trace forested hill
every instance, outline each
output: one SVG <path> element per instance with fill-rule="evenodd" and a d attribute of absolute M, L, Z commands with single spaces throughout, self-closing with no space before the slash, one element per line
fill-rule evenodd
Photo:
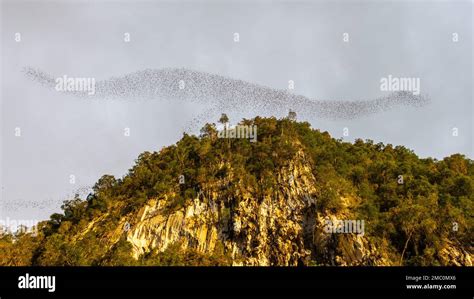
<path fill-rule="evenodd" d="M 257 117 L 251 120 L 242 120 L 239 125 L 257 129 L 256 138 L 229 138 L 232 134 L 220 134 L 214 124 L 207 124 L 198 136 L 184 135 L 178 142 L 159 151 L 142 153 L 127 174 L 120 179 L 106 174 L 93 186 L 93 193 L 83 199 L 77 197 L 63 203 L 63 214 L 53 214 L 49 220 L 39 223 L 35 234 L 25 232 L 5 233 L 0 238 L 0 265 L 7 265 L 472 265 L 473 252 L 474 162 L 458 153 L 440 160 L 418 158 L 416 154 L 405 147 L 360 140 L 350 143 L 332 138 L 328 133 L 312 129 L 308 123 L 293 120 Z M 327 232 L 326 225 L 341 220 L 363 221 L 363 232 Z"/>

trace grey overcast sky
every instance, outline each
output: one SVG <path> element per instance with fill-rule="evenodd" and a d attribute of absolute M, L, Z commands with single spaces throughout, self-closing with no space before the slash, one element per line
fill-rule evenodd
<path fill-rule="evenodd" d="M 299 118 L 310 122 L 313 127 L 328 131 L 335 137 L 342 137 L 344 127 L 349 129 L 348 141 L 360 138 L 409 147 L 422 157 L 442 158 L 455 153 L 461 153 L 473 158 L 472 51 L 472 1 L 136 1 L 16 1 L 2 1 L 1 22 L 1 104 L 1 176 L 0 219 L 45 219 L 58 210 L 62 201 L 91 186 L 102 174 L 124 175 L 141 152 L 158 150 L 177 141 L 182 134 L 183 123 L 190 121 L 200 108 L 193 104 L 174 103 L 165 99 L 141 100 L 92 100 L 77 98 L 46 89 L 25 77 L 21 70 L 27 66 L 38 68 L 56 76 L 93 77 L 100 80 L 141 70 L 169 67 L 185 68 L 212 73 L 280 89 L 286 89 L 290 79 L 295 82 L 294 92 L 315 99 L 353 100 L 379 97 L 385 94 L 380 88 L 380 79 L 387 76 L 420 78 L 421 93 L 431 96 L 432 103 L 422 108 L 400 106 L 385 112 L 348 121 L 305 118 L 304 110 L 299 112 Z M 232 122 L 262 114 L 256 108 L 239 106 L 227 112 Z M 130 43 L 124 43 L 124 33 L 130 33 Z M 124 128 L 130 128 L 130 137 L 124 137 Z M 234 43 L 234 33 L 239 33 L 240 41 Z M 343 33 L 348 33 L 349 42 L 343 42 Z M 21 33 L 21 42 L 15 40 L 15 33 Z M 21 136 L 15 136 L 15 128 L 21 129 Z M 453 136 L 453 128 L 458 128 L 459 136 Z M 71 175 L 75 176 L 75 184 L 70 183 Z M 454 32 L 458 38 L 457 42 L 452 41 Z"/>

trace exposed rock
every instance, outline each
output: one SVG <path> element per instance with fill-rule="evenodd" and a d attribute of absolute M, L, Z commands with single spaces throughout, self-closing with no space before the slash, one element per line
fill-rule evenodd
<path fill-rule="evenodd" d="M 325 217 L 344 219 L 350 216 L 348 208 L 356 199 L 341 198 L 345 211 L 336 215 L 322 215 L 317 209 L 317 200 L 314 188 L 315 179 L 309 167 L 303 164 L 304 157 L 301 152 L 299 158 L 287 168 L 278 173 L 279 190 L 261 199 L 253 198 L 251 190 L 240 190 L 241 199 L 236 206 L 231 209 L 229 219 L 224 219 L 224 210 L 229 208 L 224 206 L 223 201 L 219 201 L 216 193 L 210 197 L 198 196 L 184 207 L 172 212 L 166 211 L 167 199 L 151 200 L 135 216 L 136 222 L 127 233 L 127 240 L 133 244 L 133 254 L 135 258 L 153 249 L 164 250 L 171 244 L 180 242 L 184 248 L 193 248 L 203 253 L 211 253 L 218 242 L 222 242 L 233 258 L 235 265 L 252 265 L 257 266 L 310 264 L 311 260 L 315 260 L 322 264 L 333 265 L 389 265 L 390 263 L 365 237 L 352 234 L 329 234 L 323 231 Z"/>

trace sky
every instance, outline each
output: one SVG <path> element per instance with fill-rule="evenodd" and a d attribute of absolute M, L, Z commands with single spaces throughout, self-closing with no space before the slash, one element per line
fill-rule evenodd
<path fill-rule="evenodd" d="M 1 0 L 1 129 L 0 220 L 43 220 L 59 210 L 62 201 L 70 198 L 76 193 L 85 194 L 103 174 L 124 176 L 142 151 L 154 151 L 174 143 L 182 136 L 184 123 L 191 121 L 202 108 L 194 102 L 177 102 L 162 98 L 144 99 L 91 99 L 74 97 L 48 89 L 28 79 L 22 71 L 25 67 L 37 68 L 55 76 L 88 77 L 104 80 L 146 69 L 183 68 L 220 75 L 278 89 L 287 89 L 289 80 L 294 81 L 294 93 L 313 99 L 332 100 L 351 100 L 376 98 L 387 94 L 380 87 L 380 79 L 388 76 L 420 78 L 420 93 L 431 97 L 430 105 L 418 108 L 402 106 L 383 112 L 350 120 L 317 119 L 305 116 L 305 111 L 297 111 L 299 120 L 309 121 L 313 127 L 349 141 L 359 138 L 406 146 L 422 157 L 442 158 L 459 152 L 473 159 L 473 42 L 472 1 L 208 1 L 23 1 Z M 225 112 L 234 123 L 241 119 L 272 114 L 247 105 L 236 105 Z M 129 33 L 130 41 L 124 42 L 125 33 Z M 349 136 L 343 136 L 344 128 L 348 129 Z M 207 122 L 216 122 L 218 118 L 209 118 Z M 275 110 L 276 117 L 286 116 Z M 454 127 L 459 134 L 453 137 Z"/>

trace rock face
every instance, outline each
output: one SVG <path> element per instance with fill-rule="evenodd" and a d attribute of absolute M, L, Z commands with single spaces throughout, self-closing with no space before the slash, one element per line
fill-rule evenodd
<path fill-rule="evenodd" d="M 209 256 L 224 249 L 226 262 L 230 259 L 234 266 L 288 266 L 311 265 L 346 266 L 377 266 L 404 265 L 406 260 L 419 265 L 445 265 L 472 266 L 472 248 L 441 235 L 436 244 L 423 247 L 402 233 L 406 218 L 400 223 L 391 223 L 391 218 L 357 219 L 358 215 L 369 215 L 360 211 L 369 200 L 357 196 L 358 192 L 354 186 L 327 173 L 320 173 L 325 168 L 315 168 L 313 160 L 307 159 L 304 150 L 296 144 L 291 156 L 276 167 L 272 166 L 275 171 L 259 176 L 258 184 L 255 176 L 246 177 L 246 172 L 238 171 L 239 163 L 230 164 L 230 153 L 226 152 L 217 160 L 216 169 L 226 169 L 218 178 L 211 175 L 199 182 L 199 193 L 184 197 L 177 196 L 189 190 L 178 184 L 152 198 L 146 197 L 132 209 L 124 209 L 127 203 L 116 202 L 123 205 L 111 208 L 104 214 L 91 221 L 79 238 L 100 227 L 107 227 L 100 239 L 105 239 L 110 249 L 119 242 L 126 240 L 132 245 L 130 254 L 137 259 L 178 247 Z M 426 210 L 430 208 L 421 201 L 417 209 L 432 217 Z M 403 209 L 398 208 L 389 213 L 389 217 L 398 216 Z M 436 228 L 436 220 L 422 226 L 427 229 Z M 271 180 L 270 187 L 261 187 L 269 176 Z M 110 229 L 106 225 L 109 218 L 115 219 Z M 415 259 L 423 253 L 423 259 Z M 428 230 L 419 230 L 421 235 Z M 408 219 L 412 215 L 408 208 Z M 417 256 L 408 258 L 409 253 Z M 413 247 L 406 251 L 408 245 Z"/>
<path fill-rule="evenodd" d="M 309 123 L 299 123 L 294 120 L 256 117 L 252 120 L 243 120 L 240 124 L 247 126 L 258 126 L 259 142 L 253 142 L 245 138 L 221 138 L 214 124 L 206 124 L 199 137 L 185 134 L 175 145 L 165 147 L 158 152 L 145 152 L 139 155 L 134 166 L 120 179 L 106 174 L 99 179 L 85 201 L 78 198 L 63 202 L 64 214 L 52 214 L 50 220 L 38 223 L 40 230 L 33 240 L 29 236 L 6 236 L 0 250 L 0 264 L 65 265 L 161 265 L 216 266 L 220 265 L 271 266 L 325 265 L 332 266 L 370 266 L 389 265 L 430 266 L 443 265 L 472 266 L 474 250 L 472 240 L 474 185 L 474 162 L 457 153 L 440 161 L 421 158 L 405 147 L 359 140 L 353 144 L 332 138 L 328 133 L 312 129 Z M 30 254 L 18 263 L 14 256 L 23 245 Z"/>
<path fill-rule="evenodd" d="M 391 265 L 389 259 L 363 236 L 355 234 L 338 234 L 328 233 L 324 231 L 325 220 L 350 219 L 350 207 L 358 201 L 354 198 L 340 198 L 344 208 L 337 214 L 323 214 L 318 211 L 318 203 L 317 192 L 314 188 L 315 179 L 305 161 L 304 154 L 300 155 L 277 175 L 280 188 L 262 198 L 253 198 L 253 190 L 238 189 L 234 196 L 239 198 L 236 204 L 227 206 L 217 193 L 202 192 L 194 199 L 181 208 L 173 211 L 167 211 L 167 198 L 150 200 L 136 215 L 126 217 L 131 221 L 131 228 L 127 233 L 127 240 L 133 244 L 133 256 L 137 257 L 153 249 L 164 250 L 171 244 L 179 241 L 184 248 L 193 248 L 203 253 L 212 253 L 218 243 L 222 243 L 233 259 L 233 265 L 269 266 L 274 265 L 288 266 L 316 264 L 337 265 Z"/>
<path fill-rule="evenodd" d="M 439 255 L 444 264 L 447 264 L 455 266 L 473 266 L 473 259 L 472 255 L 464 249 L 459 244 L 455 245 L 450 241 L 448 241 L 446 246 L 441 250 Z"/>
<path fill-rule="evenodd" d="M 354 195 L 338 196 L 338 209 L 321 209 L 321 190 L 302 151 L 283 168 L 274 174 L 278 187 L 262 196 L 242 181 L 231 193 L 220 192 L 230 180 L 217 180 L 218 186 L 204 186 L 196 197 L 177 207 L 171 208 L 175 194 L 165 194 L 160 198 L 149 199 L 140 209 L 122 216 L 116 229 L 107 236 L 110 241 L 110 247 L 125 234 L 126 240 L 132 244 L 132 255 L 136 260 L 142 255 L 154 251 L 162 252 L 174 244 L 180 244 L 182 249 L 192 249 L 204 254 L 212 254 L 218 246 L 225 249 L 226 254 L 232 258 L 232 264 L 238 266 L 287 266 L 310 265 L 349 266 L 379 266 L 400 265 L 400 254 L 384 240 L 373 238 L 368 231 L 327 231 L 327 224 L 347 220 L 354 220 L 357 206 L 364 200 Z M 446 239 L 445 246 L 437 254 L 439 264 L 444 265 L 472 266 L 472 250 Z M 89 226 L 100 226 L 100 219 L 96 219 Z M 228 177 L 239 178 L 231 169 Z M 370 221 L 364 227 L 370 227 Z M 127 227 L 125 233 L 122 227 Z"/>

